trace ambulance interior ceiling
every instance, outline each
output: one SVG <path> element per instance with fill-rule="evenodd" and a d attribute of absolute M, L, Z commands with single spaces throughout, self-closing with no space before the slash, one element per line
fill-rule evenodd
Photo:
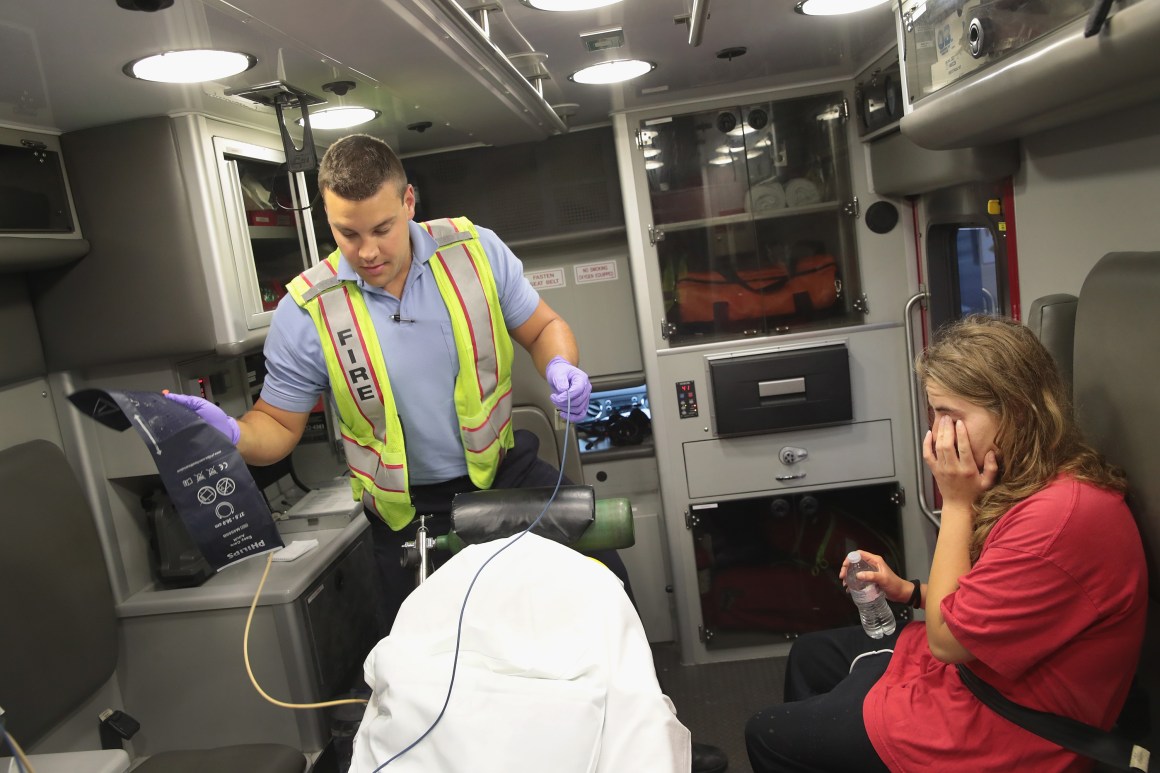
<path fill-rule="evenodd" d="M 808 17 L 795 13 L 793 0 L 710 0 L 699 46 L 690 45 L 688 24 L 677 19 L 690 15 L 692 0 L 626 0 L 598 10 L 566 13 L 539 11 L 516 0 L 504 0 L 488 14 L 489 38 L 463 26 L 473 19 L 451 0 L 175 0 L 170 7 L 150 13 L 121 6 L 165 4 L 159 0 L 5 0 L 0 5 L 0 125 L 60 133 L 144 117 L 194 112 L 275 131 L 274 108 L 226 92 L 278 81 L 328 101 L 313 108 L 355 104 L 381 111 L 376 119 L 355 129 L 315 131 L 315 142 L 322 146 L 352 130 L 382 136 L 404 155 L 479 144 L 500 145 L 544 139 L 568 128 L 606 124 L 612 111 L 828 79 L 850 79 L 894 44 L 894 21 L 889 4 L 846 17 Z M 161 84 L 132 79 L 121 70 L 129 61 L 161 51 L 211 47 L 246 52 L 258 59 L 252 70 L 215 82 L 190 85 Z M 584 85 L 569 81 L 569 74 L 586 65 L 627 57 L 656 62 L 655 70 L 622 86 Z M 623 46 L 591 52 L 581 34 L 622 28 Z M 527 53 L 542 53 L 543 97 L 527 82 L 511 84 L 511 71 L 536 72 L 536 58 Z M 343 97 L 322 87 L 337 80 L 355 83 Z M 741 48 L 747 53 L 729 58 L 720 52 Z M 432 123 L 423 133 L 406 127 L 424 122 Z M 552 118 L 562 112 L 572 114 L 553 125 Z"/>

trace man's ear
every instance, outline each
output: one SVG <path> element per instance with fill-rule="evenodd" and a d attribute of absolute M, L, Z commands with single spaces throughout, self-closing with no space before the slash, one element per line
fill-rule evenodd
<path fill-rule="evenodd" d="M 416 198 L 413 185 L 409 184 L 408 183 L 404 192 L 403 201 L 408 215 L 408 219 L 413 219 L 415 214 Z"/>

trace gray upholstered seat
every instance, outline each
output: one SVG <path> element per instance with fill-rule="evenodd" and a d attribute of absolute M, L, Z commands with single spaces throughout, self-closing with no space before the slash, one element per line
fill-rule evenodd
<path fill-rule="evenodd" d="M 118 660 L 118 634 L 113 595 L 92 513 L 68 461 L 57 446 L 41 439 L 0 450 L 0 491 L 4 492 L 4 505 L 0 510 L 0 585 L 4 600 L 4 632 L 0 639 L 0 698 L 6 712 L 7 730 L 28 749 L 74 712 L 112 677 Z M 214 749 L 167 752 L 149 758 L 134 770 L 144 773 L 303 773 L 307 758 L 298 750 L 275 744 L 255 744 Z M 138 717 L 146 727 L 149 717 Z"/>
<path fill-rule="evenodd" d="M 1050 328 L 1074 312 L 1075 317 L 1072 386 L 1078 420 L 1088 440 L 1112 462 L 1127 471 L 1130 489 L 1127 500 L 1140 528 L 1148 563 L 1150 593 L 1147 632 L 1138 674 L 1149 698 L 1151 725 L 1145 745 L 1155 752 L 1160 746 L 1160 668 L 1154 654 L 1160 651 L 1160 416 L 1160 252 L 1109 253 L 1089 272 L 1072 313 L 1067 296 L 1051 296 L 1032 313 L 1028 325 Z M 1066 325 L 1042 338 L 1050 349 L 1067 339 Z"/>

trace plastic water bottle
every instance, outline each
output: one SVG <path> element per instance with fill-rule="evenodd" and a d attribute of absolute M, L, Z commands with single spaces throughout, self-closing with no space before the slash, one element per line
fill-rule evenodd
<path fill-rule="evenodd" d="M 895 617 L 887 602 L 885 595 L 876 583 L 861 581 L 855 576 L 859 571 L 873 571 L 878 568 L 863 560 L 859 551 L 851 551 L 847 557 L 849 564 L 846 576 L 846 583 L 858 608 L 861 622 L 867 635 L 876 639 L 893 634 L 896 629 Z"/>

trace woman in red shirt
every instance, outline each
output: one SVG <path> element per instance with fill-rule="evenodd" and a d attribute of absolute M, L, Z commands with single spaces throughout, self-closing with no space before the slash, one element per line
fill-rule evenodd
<path fill-rule="evenodd" d="M 857 576 L 880 585 L 890 600 L 924 606 L 927 620 L 910 624 L 886 639 L 872 640 L 857 628 L 811 634 L 798 639 L 788 659 L 784 703 L 755 714 L 746 727 L 747 750 L 755 773 L 786 771 L 968 771 L 1014 769 L 1042 772 L 1090 770 L 1091 763 L 997 716 L 964 687 L 953 664 L 964 663 L 1015 703 L 1110 729 L 1126 697 L 1143 639 L 1148 584 L 1139 532 L 1123 499 L 1124 476 L 1084 442 L 1073 418 L 1067 391 L 1047 351 L 1026 327 L 1009 320 L 974 315 L 944 328 L 916 364 L 931 410 L 931 428 L 923 442 L 923 457 L 943 495 L 942 519 L 927 585 L 899 578 L 878 555 L 862 554 L 879 569 Z"/>

